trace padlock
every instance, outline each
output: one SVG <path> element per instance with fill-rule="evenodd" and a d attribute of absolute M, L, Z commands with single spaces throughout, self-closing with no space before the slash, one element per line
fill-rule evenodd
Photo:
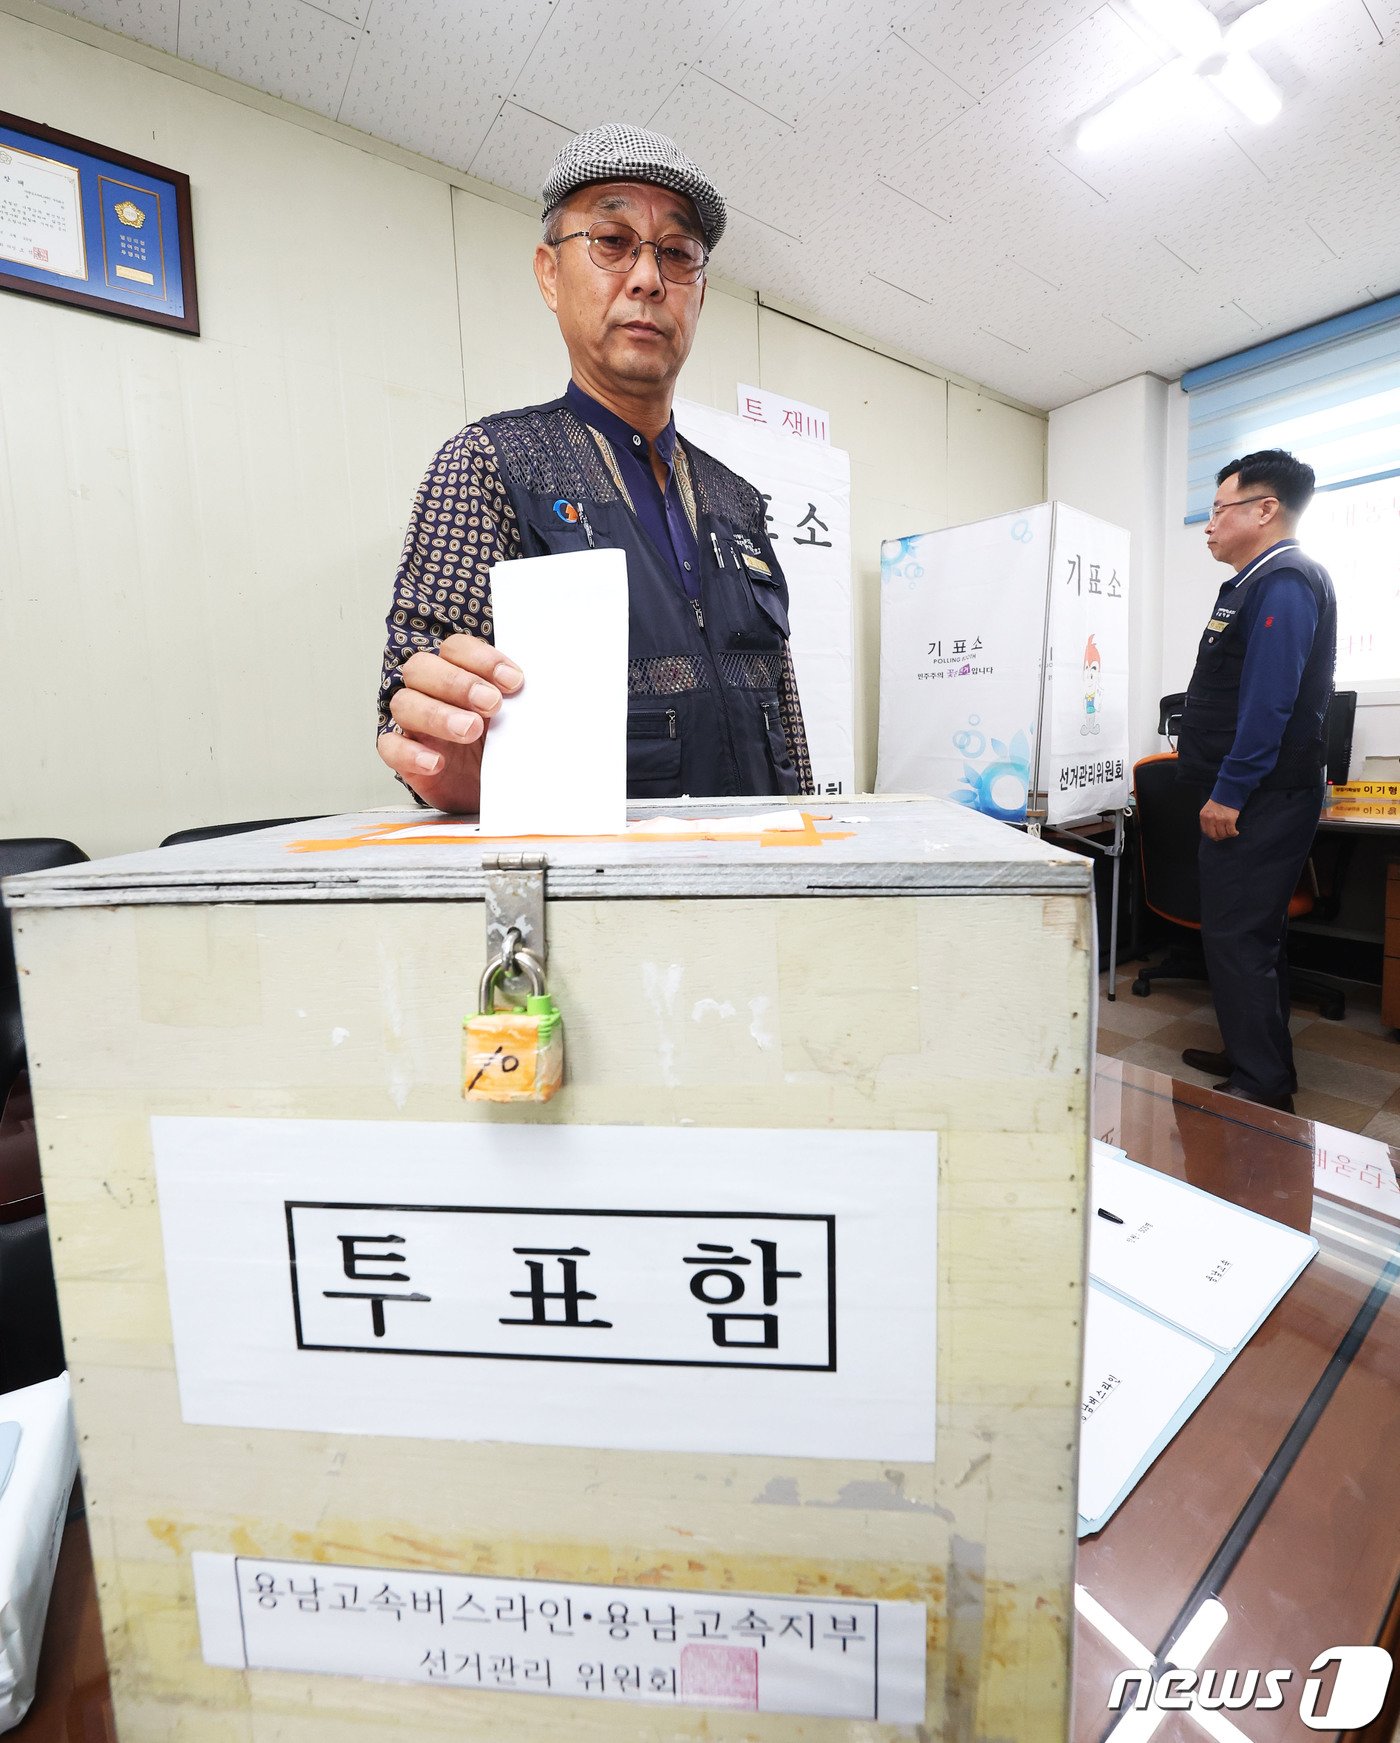
<path fill-rule="evenodd" d="M 563 1072 L 563 1024 L 557 1005 L 546 989 L 543 968 L 535 954 L 517 945 L 518 933 L 509 932 L 501 953 L 487 964 L 480 981 L 478 1012 L 464 1021 L 464 1098 L 497 1102 L 542 1102 L 551 1098 L 561 1085 Z M 503 976 L 522 972 L 531 987 L 523 1008 L 495 1010 L 496 984 Z"/>

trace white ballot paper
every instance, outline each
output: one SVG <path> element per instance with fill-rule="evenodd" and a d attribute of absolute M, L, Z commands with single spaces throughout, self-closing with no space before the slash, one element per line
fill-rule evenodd
<path fill-rule="evenodd" d="M 1096 1520 L 1107 1511 L 1137 1468 L 1148 1448 L 1154 1448 L 1216 1362 L 1215 1352 L 1179 1330 L 1145 1314 L 1106 1291 L 1090 1287 L 1087 1300 L 1078 1505 L 1082 1519 Z"/>
<path fill-rule="evenodd" d="M 526 674 L 523 689 L 507 698 L 490 726 L 484 749 L 480 806 L 481 833 L 489 835 L 594 835 L 621 832 L 626 826 L 626 751 L 628 590 L 625 553 L 599 549 L 505 562 L 492 567 L 491 582 L 495 645 Z"/>
<path fill-rule="evenodd" d="M 1098 1151 L 1093 1166 L 1089 1269 L 1090 1276 L 1226 1354 L 1245 1342 L 1316 1250 L 1312 1237 L 1129 1161 Z"/>
<path fill-rule="evenodd" d="M 1120 1148 L 1095 1140 L 1091 1175 L 1090 1244 L 1080 1451 L 1079 1536 L 1100 1530 L 1318 1251 L 1315 1238 L 1229 1203 L 1187 1183 L 1136 1164 Z"/>

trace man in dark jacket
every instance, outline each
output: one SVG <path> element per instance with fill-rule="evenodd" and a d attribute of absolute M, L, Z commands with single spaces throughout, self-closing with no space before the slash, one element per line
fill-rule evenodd
<path fill-rule="evenodd" d="M 1217 1087 L 1248 1100 L 1291 1111 L 1296 1080 L 1290 1035 L 1285 945 L 1288 904 L 1303 870 L 1320 815 L 1325 777 L 1325 738 L 1336 653 L 1336 601 L 1328 572 L 1303 553 L 1294 534 L 1315 489 L 1313 469 L 1282 450 L 1265 450 L 1234 460 L 1220 471 L 1206 538 L 1211 554 L 1236 572 L 1223 584 L 1199 645 L 1179 736 L 1180 776 L 1201 789 L 1200 873 L 1202 937 L 1224 1052 L 1189 1049 L 1182 1055 L 1187 1064 L 1225 1077 Z"/>
<path fill-rule="evenodd" d="M 535 255 L 535 278 L 569 349 L 571 380 L 559 400 L 481 419 L 444 444 L 419 489 L 395 583 L 379 698 L 381 758 L 425 804 L 460 813 L 478 809 L 482 746 L 491 719 L 526 678 L 491 642 L 489 570 L 498 561 L 604 546 L 626 551 L 629 583 L 628 788 L 631 797 L 810 792 L 811 772 L 788 640 L 787 587 L 766 530 L 763 499 L 753 486 L 677 436 L 671 410 L 675 381 L 689 352 L 704 299 L 706 265 L 727 217 L 721 195 L 669 139 L 637 128 L 609 124 L 578 136 L 559 152 L 544 191 L 544 233 Z"/>

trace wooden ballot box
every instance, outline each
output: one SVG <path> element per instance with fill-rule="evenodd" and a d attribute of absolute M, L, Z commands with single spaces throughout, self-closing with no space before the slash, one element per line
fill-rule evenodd
<path fill-rule="evenodd" d="M 125 1743 L 346 1743 L 353 1738 L 646 1740 L 1063 1739 L 1067 1721 L 1093 984 L 1089 864 L 941 800 L 651 805 L 618 838 L 503 842 L 421 810 L 331 818 L 33 875 L 7 884 L 118 1732 Z M 563 1085 L 548 1101 L 464 1095 L 463 1037 L 489 963 L 493 1006 L 523 989 L 521 950 L 534 952 L 564 1040 Z"/>

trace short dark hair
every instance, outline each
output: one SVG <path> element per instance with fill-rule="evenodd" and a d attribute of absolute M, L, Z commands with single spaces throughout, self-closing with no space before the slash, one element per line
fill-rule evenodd
<path fill-rule="evenodd" d="M 1286 451 L 1270 449 L 1254 452 L 1230 461 L 1217 473 L 1216 484 L 1223 484 L 1230 476 L 1237 476 L 1241 490 L 1263 485 L 1291 515 L 1299 515 L 1307 508 L 1314 494 L 1315 473 L 1313 468 Z"/>

